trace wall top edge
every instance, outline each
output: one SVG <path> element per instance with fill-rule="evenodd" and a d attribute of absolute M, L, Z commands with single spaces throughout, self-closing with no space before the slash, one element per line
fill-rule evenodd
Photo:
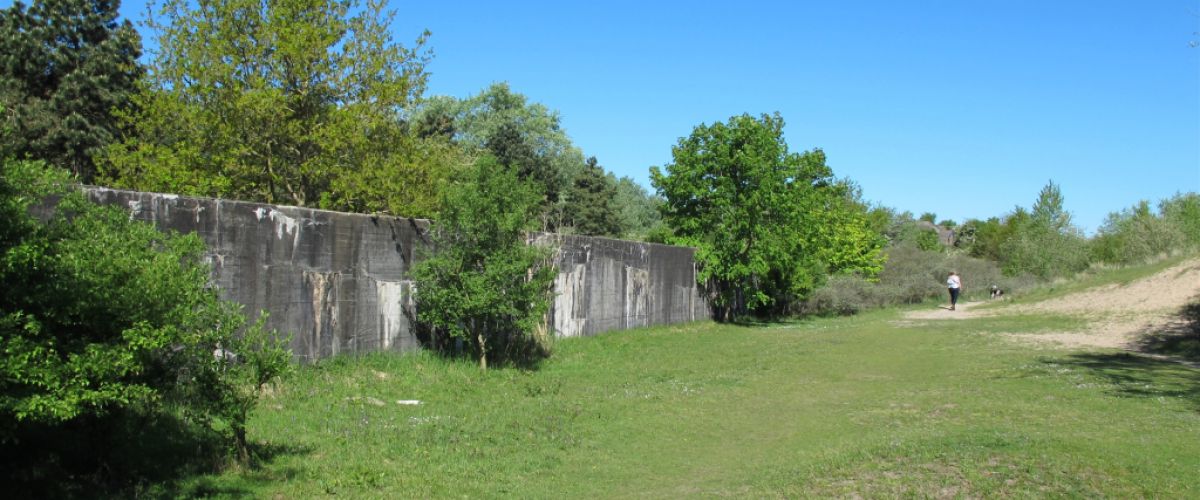
<path fill-rule="evenodd" d="M 308 212 L 314 214 L 324 214 L 368 219 L 372 220 L 379 219 L 393 220 L 399 222 L 411 222 L 429 224 L 433 222 L 429 219 L 406 217 L 380 213 L 370 214 L 337 211 L 310 207 L 301 207 L 292 205 L 267 203 L 201 196 L 181 195 L 170 193 L 131 190 L 83 184 L 81 188 L 86 192 L 98 192 L 126 193 L 132 195 L 148 195 L 162 197 L 168 199 L 180 199 L 226 203 L 251 207 L 262 207 L 292 211 Z"/>
<path fill-rule="evenodd" d="M 147 191 L 140 191 L 92 185 L 80 184 L 81 189 L 88 192 L 101 192 L 124 193 L 131 195 L 148 195 L 162 197 L 168 199 L 183 199 L 235 204 L 250 207 L 264 207 L 307 212 L 315 214 L 319 213 L 368 219 L 370 220 L 381 219 L 430 225 L 434 224 L 433 220 L 378 213 L 370 214 L 337 211 L 331 210 L 282 204 L 275 204 L 214 197 L 185 195 Z M 607 237 L 534 231 L 530 233 L 531 239 L 538 239 L 548 237 L 561 240 L 566 239 L 576 238 L 642 245 L 653 247 L 696 250 L 694 247 L 664 244 Z"/>

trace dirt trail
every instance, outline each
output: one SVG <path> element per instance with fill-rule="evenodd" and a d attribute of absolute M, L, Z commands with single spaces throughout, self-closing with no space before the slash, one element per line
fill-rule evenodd
<path fill-rule="evenodd" d="M 1192 259 L 1145 278 L 1123 285 L 1113 284 L 1096 287 L 1065 296 L 1036 303 L 978 309 L 979 302 L 960 304 L 954 312 L 944 308 L 907 313 L 906 320 L 921 320 L 964 319 L 999 315 L 1020 314 L 1053 313 L 1081 316 L 1089 319 L 1088 327 L 1083 331 L 1008 334 L 1015 339 L 1029 342 L 1055 344 L 1073 348 L 1087 347 L 1132 348 L 1142 333 L 1173 328 L 1179 323 L 1178 314 L 1181 308 L 1200 295 L 1200 259 Z"/>

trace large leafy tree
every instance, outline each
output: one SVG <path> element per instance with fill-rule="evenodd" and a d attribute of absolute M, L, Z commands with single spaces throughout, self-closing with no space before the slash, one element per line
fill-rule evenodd
<path fill-rule="evenodd" d="M 413 267 L 412 274 L 416 287 L 418 319 L 433 329 L 435 338 L 456 338 L 466 341 L 482 367 L 487 368 L 489 356 L 495 353 L 506 354 L 509 361 L 531 353 L 523 347 L 537 344 L 531 335 L 542 322 L 549 306 L 550 286 L 556 274 L 553 266 L 549 264 L 550 250 L 544 247 L 526 244 L 527 232 L 536 227 L 540 195 L 531 183 L 520 179 L 514 169 L 499 163 L 491 156 L 484 156 L 460 179 L 444 192 L 444 209 L 433 228 L 432 238 L 436 252 Z"/>
<path fill-rule="evenodd" d="M 878 271 L 880 238 L 869 230 L 865 214 L 849 201 L 848 186 L 835 180 L 821 150 L 791 154 L 783 137 L 784 120 L 776 114 L 757 117 L 748 115 L 734 116 L 726 123 L 698 126 L 673 148 L 673 162 L 666 166 L 665 172 L 656 167 L 651 170 L 651 181 L 665 199 L 662 207 L 664 220 L 674 232 L 670 242 L 696 247 L 700 270 L 697 281 L 713 288 L 713 304 L 720 318 L 728 320 L 745 313 L 769 313 L 812 291 L 829 271 Z"/>
<path fill-rule="evenodd" d="M 137 61 L 140 55 L 140 38 L 129 21 L 118 22 L 119 0 L 35 0 L 27 7 L 19 2 L 0 12 L 0 103 L 7 111 L 4 117 L 7 126 L 3 148 L 13 156 L 39 159 L 70 170 L 85 182 L 91 181 L 95 171 L 94 157 L 106 146 L 119 140 L 121 133 L 112 111 L 128 107 L 143 72 Z"/>
<path fill-rule="evenodd" d="M 436 184 L 457 160 L 456 151 L 435 138 L 423 139 L 410 134 L 404 122 L 426 86 L 426 32 L 409 49 L 390 39 L 391 14 L 376 0 L 241 0 L 209 1 L 167 0 L 154 24 L 159 40 L 145 91 L 138 96 L 139 111 L 126 117 L 139 136 L 113 148 L 108 176 L 118 186 L 346 210 L 387 210 L 406 215 L 431 215 L 436 207 Z"/>

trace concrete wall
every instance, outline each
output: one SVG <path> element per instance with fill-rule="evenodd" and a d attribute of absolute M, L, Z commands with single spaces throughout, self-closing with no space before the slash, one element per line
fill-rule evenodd
<path fill-rule="evenodd" d="M 299 360 L 314 360 L 346 352 L 416 349 L 419 345 L 411 320 L 414 310 L 411 284 L 406 274 L 427 244 L 424 236 L 429 224 L 426 220 L 356 214 L 244 202 L 88 187 L 85 192 L 96 202 L 123 207 L 134 218 L 183 233 L 196 232 L 207 244 L 215 281 L 226 298 L 243 304 L 247 313 L 270 312 L 269 327 L 293 333 L 292 350 Z M 708 318 L 708 306 L 697 291 L 692 249 L 600 238 L 543 234 L 535 237 L 537 243 L 558 245 L 559 274 L 556 280 L 551 322 L 558 336 L 577 336 L 647 325 L 673 323 Z"/>
<path fill-rule="evenodd" d="M 537 243 L 558 246 L 557 262 L 559 273 L 555 281 L 555 296 L 551 312 L 554 330 L 561 336 L 591 335 L 608 331 L 660 324 L 679 323 L 709 318 L 707 302 L 697 292 L 693 249 L 688 248 L 594 237 L 545 234 L 538 237 Z"/>

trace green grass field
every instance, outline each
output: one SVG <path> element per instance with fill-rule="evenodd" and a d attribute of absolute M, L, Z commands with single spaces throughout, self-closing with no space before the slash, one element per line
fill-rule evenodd
<path fill-rule="evenodd" d="M 900 322 L 901 311 L 883 311 L 856 317 L 749 326 L 703 323 L 611 333 L 598 337 L 557 341 L 553 356 L 536 371 L 496 370 L 481 372 L 473 363 L 449 361 L 425 353 L 337 359 L 300 369 L 266 399 L 251 419 L 251 436 L 262 455 L 256 467 L 151 486 L 145 494 L 302 498 L 334 495 L 359 498 L 434 497 L 520 497 L 539 498 L 727 496 L 744 497 L 914 496 L 919 497 L 1200 497 L 1200 370 L 1116 351 L 1064 351 L 1013 343 L 996 332 L 1033 332 L 1080 327 L 1080 319 L 1050 316 L 995 317 L 952 321 Z M 421 400 L 419 405 L 397 404 L 398 400 Z"/>

